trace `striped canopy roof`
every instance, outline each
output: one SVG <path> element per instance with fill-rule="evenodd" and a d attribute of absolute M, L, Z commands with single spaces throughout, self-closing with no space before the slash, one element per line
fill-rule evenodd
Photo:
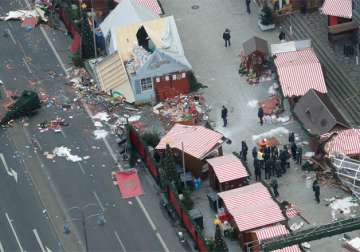
<path fill-rule="evenodd" d="M 322 7 L 321 8 L 321 12 L 326 15 L 347 18 L 351 19 L 352 17 L 352 0 L 325 0 Z"/>
<path fill-rule="evenodd" d="M 235 156 L 231 154 L 229 155 L 228 155 L 207 159 L 207 161 L 211 166 L 213 169 L 216 176 L 220 183 L 242 178 L 246 177 L 250 176 L 249 175 L 246 169 L 240 160 Z"/>
<path fill-rule="evenodd" d="M 317 57 L 312 48 L 307 48 L 302 50 L 297 51 L 285 52 L 276 54 L 276 57 L 274 61 L 278 71 L 279 79 L 283 94 L 286 97 L 298 96 L 302 96 L 307 93 L 310 89 L 314 89 L 322 93 L 327 93 L 327 90 L 324 77 L 322 70 L 321 65 Z"/>
<path fill-rule="evenodd" d="M 343 154 L 352 156 L 353 155 L 359 155 L 360 153 L 360 129 L 356 129 L 352 128 L 354 129 L 341 130 L 337 131 L 338 135 L 331 139 L 325 146 L 325 150 L 329 153 L 334 152 L 338 152 Z"/>
<path fill-rule="evenodd" d="M 274 226 L 269 226 L 264 228 L 258 229 L 253 231 L 256 235 L 259 242 L 261 242 L 261 241 L 279 236 L 286 235 L 290 233 L 284 225 L 272 225 Z M 276 250 L 274 251 L 279 252 L 301 252 L 301 251 L 298 245 L 294 245 L 282 249 Z"/>
<path fill-rule="evenodd" d="M 184 147 L 184 152 L 198 159 L 202 159 L 221 142 L 223 135 L 217 132 L 206 128 L 202 126 L 192 126 L 177 124 L 175 124 L 166 135 L 162 138 L 160 142 L 156 147 L 156 149 L 165 149 L 167 144 L 169 144 L 171 148 L 182 149 L 182 142 Z"/>
<path fill-rule="evenodd" d="M 138 4 L 143 6 L 151 10 L 157 14 L 161 15 L 162 13 L 162 11 L 157 1 L 158 0 L 135 0 Z M 114 1 L 119 3 L 122 1 L 120 0 L 114 0 Z"/>
<path fill-rule="evenodd" d="M 250 185 L 219 193 L 218 194 L 223 201 L 227 209 L 232 216 L 237 226 L 240 231 L 245 231 L 273 224 L 285 220 L 285 218 L 276 202 L 272 198 L 267 188 L 261 183 L 255 183 Z"/>

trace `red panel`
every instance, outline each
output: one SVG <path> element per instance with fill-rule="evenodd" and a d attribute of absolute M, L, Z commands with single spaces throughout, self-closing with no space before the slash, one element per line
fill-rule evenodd
<path fill-rule="evenodd" d="M 130 140 L 132 145 L 136 148 L 138 152 L 141 156 L 143 159 L 145 155 L 145 150 L 144 146 L 140 141 L 138 135 L 132 130 L 130 130 Z"/>
<path fill-rule="evenodd" d="M 153 162 L 151 158 L 148 157 L 148 152 L 145 159 L 145 161 L 146 165 L 153 177 L 157 178 L 158 176 L 158 170 L 156 166 Z"/>
<path fill-rule="evenodd" d="M 338 24 L 338 21 L 336 16 L 328 16 L 328 22 L 329 24 L 328 25 L 330 26 Z"/>
<path fill-rule="evenodd" d="M 191 221 L 187 213 L 185 212 L 183 212 L 183 214 L 182 219 L 185 226 L 192 236 L 193 239 L 196 240 L 196 231 L 194 226 L 191 222 Z"/>
<path fill-rule="evenodd" d="M 199 235 L 198 238 L 196 242 L 199 250 L 201 252 L 207 252 L 208 250 L 206 245 L 204 241 L 204 239 L 203 241 Z"/>
<path fill-rule="evenodd" d="M 124 171 L 120 171 L 116 173 L 116 180 L 119 188 L 121 192 L 123 198 L 126 198 L 135 197 L 143 194 L 143 191 L 141 185 L 136 169 L 129 169 L 131 170 Z"/>

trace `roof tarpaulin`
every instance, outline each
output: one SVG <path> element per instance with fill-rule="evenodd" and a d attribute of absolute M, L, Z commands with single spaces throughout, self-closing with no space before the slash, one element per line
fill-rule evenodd
<path fill-rule="evenodd" d="M 121 192 L 123 198 L 126 198 L 135 197 L 143 194 L 143 190 L 141 186 L 140 180 L 137 174 L 137 170 L 135 169 L 129 169 L 131 170 L 121 171 L 117 172 L 115 175 L 118 186 Z"/>
<path fill-rule="evenodd" d="M 202 126 L 192 126 L 177 124 L 175 124 L 166 135 L 162 138 L 160 142 L 156 147 L 156 149 L 165 149 L 167 144 L 169 144 L 171 148 L 182 149 L 182 142 L 184 147 L 184 152 L 196 158 L 201 159 L 203 158 L 218 145 L 223 137 L 221 133 L 208 129 Z"/>
<path fill-rule="evenodd" d="M 321 93 L 327 93 L 327 88 L 325 82 L 324 76 L 322 70 L 321 65 L 317 57 L 312 48 L 308 48 L 303 50 L 276 54 L 275 63 L 279 77 L 279 81 L 282 89 L 283 95 L 286 97 L 298 96 L 302 96 L 306 93 L 311 89 L 315 89 Z"/>
<path fill-rule="evenodd" d="M 216 176 L 220 183 L 226 182 L 241 178 L 248 177 L 249 175 L 246 169 L 240 160 L 235 156 L 231 154 L 229 155 L 221 156 L 209 159 L 207 159 L 207 161 L 211 166 L 215 172 Z"/>
<path fill-rule="evenodd" d="M 321 9 L 322 14 L 326 15 L 333 16 L 341 17 L 351 19 L 352 17 L 352 0 L 325 0 Z"/>
<path fill-rule="evenodd" d="M 266 57 L 269 53 L 269 50 L 267 41 L 261 38 L 255 36 L 251 38 L 243 43 L 243 48 L 245 56 L 247 56 L 257 51 L 263 53 Z"/>
<path fill-rule="evenodd" d="M 163 14 L 161 8 L 158 3 L 157 0 L 135 0 L 138 4 L 143 6 L 151 10 L 155 13 L 159 14 L 159 15 Z M 116 2 L 120 3 L 124 0 L 113 0 Z"/>
<path fill-rule="evenodd" d="M 116 27 L 129 25 L 133 23 L 149 20 L 156 19 L 160 17 L 150 9 L 138 3 L 140 1 L 130 0 L 121 0 L 119 4 L 115 7 L 100 25 L 100 28 L 105 38 L 112 27 Z"/>

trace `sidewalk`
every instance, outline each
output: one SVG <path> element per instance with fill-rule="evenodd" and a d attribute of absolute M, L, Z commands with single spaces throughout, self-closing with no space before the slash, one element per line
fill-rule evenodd
<path fill-rule="evenodd" d="M 270 44 L 278 42 L 278 31 L 262 32 L 257 27 L 258 8 L 251 2 L 252 14 L 248 15 L 245 11 L 245 1 L 233 0 L 185 0 L 181 1 L 175 0 L 161 0 L 166 15 L 174 15 L 184 47 L 185 53 L 190 62 L 199 81 L 209 87 L 200 91 L 205 95 L 206 103 L 211 106 L 210 119 L 216 123 L 216 129 L 232 140 L 232 145 L 224 145 L 224 153 L 239 152 L 242 140 L 246 140 L 249 147 L 249 156 L 251 156 L 251 149 L 255 144 L 255 140 L 260 134 L 267 133 L 272 130 L 281 144 L 288 144 L 288 130 L 296 133 L 298 143 L 302 142 L 305 146 L 303 148 L 305 153 L 309 147 L 305 144 L 308 140 L 307 136 L 298 123 L 291 118 L 289 122 L 260 126 L 257 117 L 257 106 L 253 107 L 253 104 L 268 97 L 268 90 L 272 82 L 268 81 L 252 86 L 247 83 L 244 77 L 240 77 L 238 70 L 240 62 L 239 54 L 243 42 L 252 36 L 256 36 L 266 39 Z M 315 173 L 305 174 L 297 165 L 291 164 L 290 170 L 279 181 L 279 187 L 280 199 L 295 203 L 302 211 L 303 216 L 313 225 L 323 224 L 331 222 L 331 210 L 323 199 L 332 196 L 344 197 L 346 194 L 336 187 L 322 185 L 321 190 L 322 201 L 319 205 L 313 200 L 314 196 L 307 178 Z M 322 252 L 333 251 L 342 251 L 340 236 L 333 237 L 311 242 L 312 251 Z M 222 127 L 220 113 L 222 104 L 229 108 L 229 124 L 227 128 Z M 226 27 L 230 29 L 232 38 L 230 48 L 225 48 L 222 39 L 222 34 Z M 285 111 L 281 116 L 290 116 L 288 104 L 285 99 Z M 249 162 L 250 170 L 253 174 L 252 158 Z M 198 5 L 198 9 L 192 9 L 193 5 Z"/>

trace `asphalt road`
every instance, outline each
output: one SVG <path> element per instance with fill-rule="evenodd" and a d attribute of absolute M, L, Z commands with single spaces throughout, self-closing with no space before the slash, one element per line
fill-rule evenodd
<path fill-rule="evenodd" d="M 73 250 L 85 249 L 84 234 L 80 220 L 81 210 L 69 210 L 74 207 L 81 208 L 86 219 L 85 224 L 89 251 L 183 251 L 184 249 L 178 242 L 174 229 L 159 208 L 157 190 L 149 174 L 141 170 L 141 181 L 145 194 L 139 198 L 127 200 L 121 199 L 119 191 L 112 183 L 111 172 L 119 169 L 115 164 L 116 148 L 112 134 L 107 137 L 108 142 L 95 139 L 93 132 L 95 128 L 91 119 L 82 105 L 73 103 L 74 91 L 63 84 L 66 82 L 64 70 L 59 63 L 39 27 L 29 33 L 16 22 L 0 22 L 0 29 L 4 32 L 0 40 L 1 60 L 0 77 L 6 89 L 19 92 L 25 89 L 33 89 L 39 92 L 43 91 L 56 100 L 56 105 L 49 107 L 43 107 L 39 113 L 24 123 L 19 121 L 15 127 L 7 129 L 6 132 L 14 144 L 14 148 L 23 162 L 24 173 L 30 173 L 38 194 L 46 207 L 50 219 L 65 250 Z M 46 34 L 62 60 L 67 61 L 66 55 L 68 41 L 61 33 L 53 31 L 45 26 Z M 40 132 L 37 124 L 45 120 L 55 119 L 56 115 L 65 119 L 70 125 L 63 128 L 62 133 L 49 132 Z M 60 156 L 50 160 L 45 157 L 44 152 L 51 152 L 58 146 L 65 146 L 71 149 L 71 153 L 83 157 L 88 156 L 91 158 L 78 162 L 72 162 Z M 2 0 L 0 12 L 26 6 L 20 1 Z M 26 216 L 25 212 L 30 208 L 32 212 L 37 211 L 38 206 L 29 204 L 25 207 L 17 207 L 16 214 Z M 103 226 L 98 226 L 95 218 L 86 218 L 102 212 L 108 222 Z M 18 183 L 13 183 L 14 191 L 29 182 L 23 176 L 19 176 Z M 64 223 L 70 223 L 72 232 L 68 235 L 62 233 Z M 65 103 L 72 103 L 72 110 L 63 111 L 61 105 Z M 34 237 L 25 232 L 22 237 L 29 243 Z M 51 232 L 47 232 L 48 238 L 44 233 L 44 239 L 52 245 Z M 25 227 L 29 226 L 24 218 L 19 218 L 19 225 Z M 0 201 L 4 207 L 10 206 L 10 199 Z M 0 230 L 9 236 L 11 230 L 3 229 L 1 224 Z M 9 183 L 13 182 L 11 176 L 5 176 Z M 22 169 L 20 165 L 13 164 L 16 170 Z M 39 223 L 39 218 L 33 218 L 33 223 Z M 34 196 L 34 192 L 27 190 Z"/>

